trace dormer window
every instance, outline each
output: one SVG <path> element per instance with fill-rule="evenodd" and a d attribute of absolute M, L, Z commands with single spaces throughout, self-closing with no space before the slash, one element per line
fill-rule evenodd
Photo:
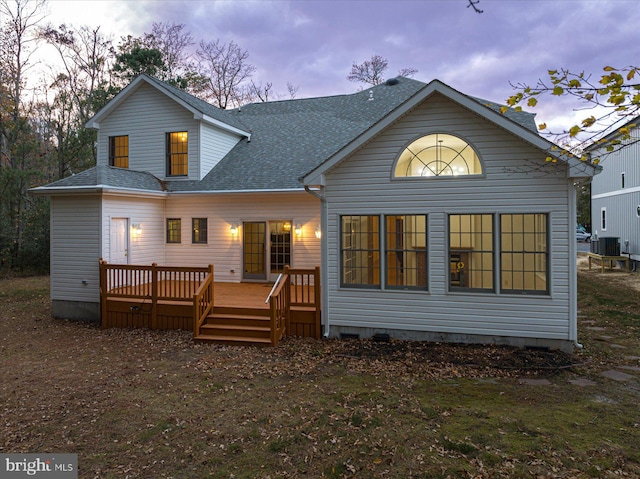
<path fill-rule="evenodd" d="M 167 176 L 188 176 L 188 132 L 183 131 L 181 132 L 171 132 L 166 134 L 167 169 Z"/>
<path fill-rule="evenodd" d="M 124 135 L 125 136 L 115 136 L 109 137 L 109 165 L 120 168 L 128 168 L 128 136 Z"/>
<path fill-rule="evenodd" d="M 412 142 L 400 155 L 395 165 L 394 177 L 412 177 L 435 178 L 463 176 L 473 176 L 482 174 L 482 167 L 477 153 L 467 142 L 460 138 L 449 134 L 438 133 L 424 136 Z"/>

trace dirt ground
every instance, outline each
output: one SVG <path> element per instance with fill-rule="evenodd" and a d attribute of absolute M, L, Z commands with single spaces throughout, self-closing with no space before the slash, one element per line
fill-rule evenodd
<path fill-rule="evenodd" d="M 640 272 L 632 272 L 624 271 L 617 265 L 612 271 L 607 264 L 605 268 L 605 272 L 601 273 L 600 265 L 595 261 L 592 262 L 592 268 L 590 271 L 589 269 L 587 253 L 578 254 L 577 266 L 579 271 L 592 276 L 603 281 L 612 282 L 619 284 L 624 284 L 640 292 Z"/>
<path fill-rule="evenodd" d="M 637 414 L 638 380 L 632 377 L 640 371 L 640 294 L 640 274 L 613 270 L 587 269 L 586 256 L 579 259 L 579 273 L 583 279 L 579 309 L 579 336 L 585 347 L 573 354 L 495 346 L 458 345 L 402 341 L 378 342 L 367 340 L 320 341 L 288 338 L 276 349 L 193 344 L 191 331 L 101 330 L 98 325 L 50 318 L 48 277 L 0 280 L 0 453 L 51 451 L 79 453 L 82 478 L 167 477 L 475 477 L 640 477 L 640 418 Z M 601 375 L 622 365 L 632 379 L 625 382 L 611 381 Z M 523 378 L 550 383 L 543 390 L 521 385 Z M 583 391 L 569 384 L 575 380 L 593 384 L 587 399 Z M 554 417 L 568 414 L 567 432 L 562 431 Z"/>

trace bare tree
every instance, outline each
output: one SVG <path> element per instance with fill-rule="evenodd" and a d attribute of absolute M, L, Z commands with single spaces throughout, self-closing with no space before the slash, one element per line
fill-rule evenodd
<path fill-rule="evenodd" d="M 31 65 L 30 60 L 34 50 L 31 45 L 37 41 L 37 26 L 44 18 L 44 8 L 47 0 L 0 0 L 0 17 L 4 22 L 0 27 L 0 64 L 3 68 L 0 72 L 0 80 L 6 90 L 7 97 L 3 108 L 15 124 L 20 114 L 23 91 L 25 84 L 25 73 Z M 0 130 L 7 141 L 8 130 Z M 0 122 L 2 122 L 2 115 L 0 115 Z"/>
<path fill-rule="evenodd" d="M 229 107 L 237 106 L 241 103 L 244 96 L 245 83 L 256 70 L 254 66 L 248 63 L 248 52 L 242 49 L 232 41 L 227 44 L 218 40 L 207 42 L 201 41 L 196 53 L 198 73 L 207 80 L 200 94 L 220 108 L 225 109 Z"/>
<path fill-rule="evenodd" d="M 249 100 L 251 101 L 255 101 L 254 98 L 261 102 L 268 102 L 272 93 L 273 84 L 271 82 L 267 82 L 264 86 L 262 83 L 256 84 L 252 79 L 248 88 Z"/>
<path fill-rule="evenodd" d="M 164 80 L 173 79 L 189 70 L 189 62 L 190 56 L 188 49 L 194 42 L 190 32 L 184 31 L 185 25 L 166 22 L 157 23 L 155 21 L 152 25 L 152 30 L 151 34 L 144 34 L 149 47 L 156 48 L 161 52 L 166 70 L 162 72 Z"/>
<path fill-rule="evenodd" d="M 111 56 L 112 41 L 100 33 L 100 27 L 93 29 L 83 26 L 76 33 L 63 24 L 58 29 L 48 26 L 42 32 L 42 36 L 58 51 L 64 71 L 56 75 L 55 83 L 60 90 L 65 90 L 71 95 L 70 99 L 77 110 L 78 121 L 83 124 L 88 120 L 95 111 L 94 95 L 97 89 L 109 81 L 109 72 Z"/>
<path fill-rule="evenodd" d="M 0 264 L 8 264 L 11 268 L 22 267 L 21 255 L 23 250 L 24 232 L 27 225 L 26 214 L 33 201 L 26 193 L 38 173 L 40 146 L 31 117 L 31 104 L 25 101 L 26 72 L 32 64 L 31 57 L 34 51 L 33 45 L 37 40 L 37 27 L 44 17 L 45 0 L 0 0 L 0 82 Z"/>
<path fill-rule="evenodd" d="M 292 83 L 288 82 L 287 83 L 287 89 L 289 94 L 289 98 L 291 99 L 295 99 L 298 91 L 299 90 L 299 86 L 294 86 Z"/>
<path fill-rule="evenodd" d="M 384 82 L 384 75 L 388 67 L 388 61 L 379 55 L 373 55 L 370 60 L 367 60 L 360 64 L 353 63 L 351 71 L 347 76 L 348 81 L 364 83 L 371 85 L 376 85 Z"/>
<path fill-rule="evenodd" d="M 384 82 L 385 80 L 385 73 L 388 68 L 388 60 L 379 55 L 373 55 L 370 60 L 367 60 L 360 64 L 353 63 L 351 71 L 347 76 L 348 81 L 363 83 L 374 86 Z M 410 67 L 401 69 L 398 73 L 399 76 L 411 77 L 415 75 L 419 70 Z"/>

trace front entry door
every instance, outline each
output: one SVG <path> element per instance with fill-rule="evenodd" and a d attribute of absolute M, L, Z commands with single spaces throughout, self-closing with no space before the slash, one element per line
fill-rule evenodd
<path fill-rule="evenodd" d="M 110 239 L 110 257 L 109 262 L 112 264 L 128 264 L 129 260 L 128 249 L 129 249 L 128 220 L 127 218 L 112 218 L 111 222 Z"/>
<path fill-rule="evenodd" d="M 291 221 L 271 221 L 267 222 L 243 222 L 243 279 L 252 280 L 269 280 L 274 281 L 280 273 L 284 272 L 284 265 L 291 265 L 291 232 L 292 226 Z"/>

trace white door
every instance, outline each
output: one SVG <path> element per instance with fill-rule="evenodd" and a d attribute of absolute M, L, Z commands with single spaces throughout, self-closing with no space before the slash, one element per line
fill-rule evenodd
<path fill-rule="evenodd" d="M 129 259 L 128 255 L 129 243 L 128 224 L 129 222 L 127 218 L 112 218 L 111 222 L 110 237 L 110 258 L 109 262 L 112 264 L 129 264 Z"/>

